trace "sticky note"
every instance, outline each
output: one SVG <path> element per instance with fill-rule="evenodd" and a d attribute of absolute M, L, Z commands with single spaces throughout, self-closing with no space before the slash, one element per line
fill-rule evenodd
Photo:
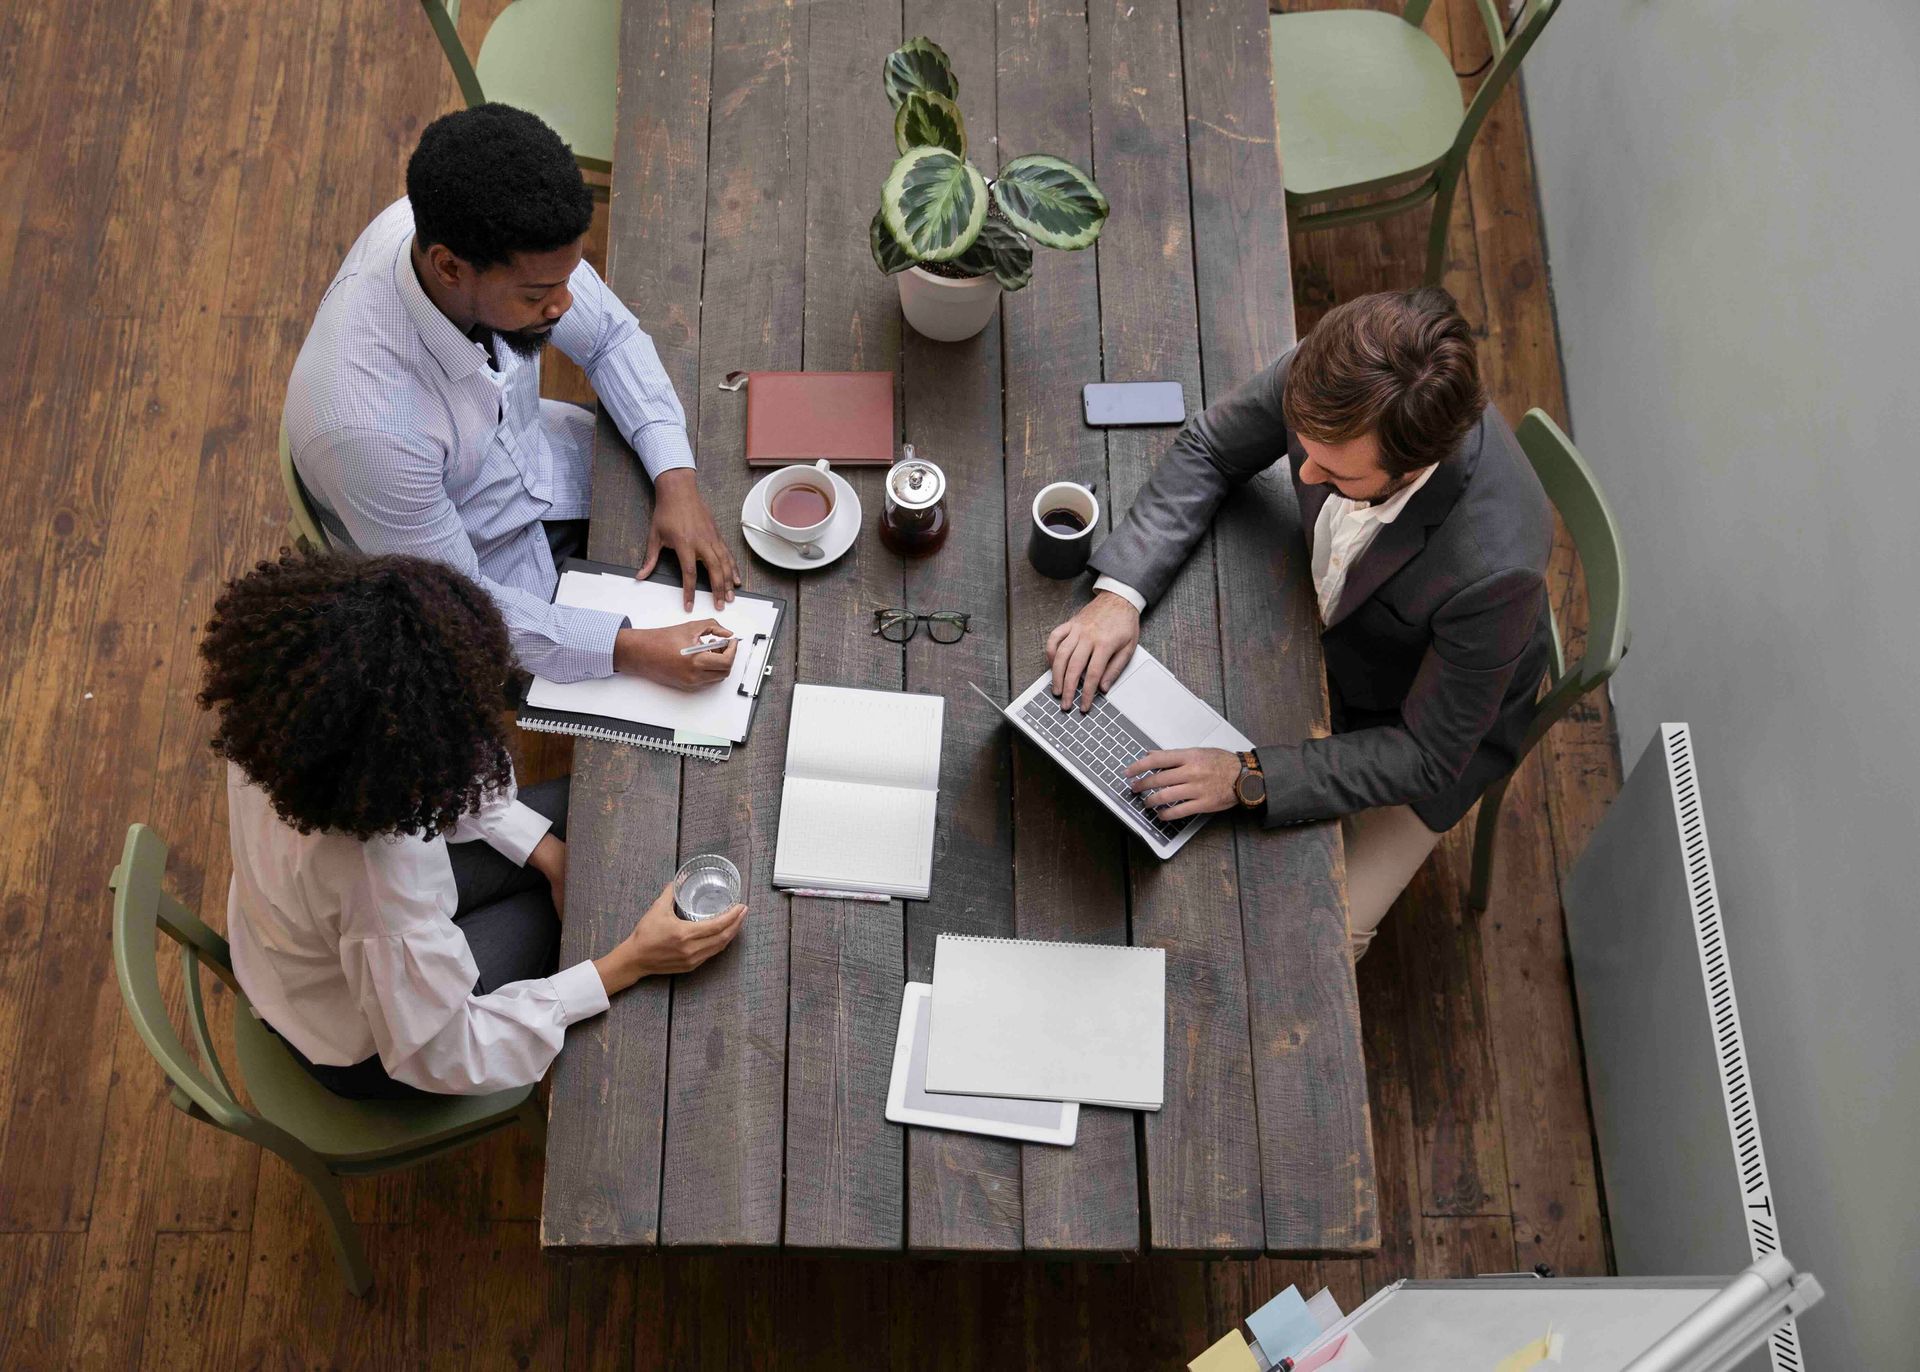
<path fill-rule="evenodd" d="M 1323 1361 L 1319 1360 L 1324 1350 L 1315 1350 L 1311 1360 L 1302 1360 L 1298 1366 L 1315 1368 L 1315 1372 L 1368 1372 L 1376 1366 L 1375 1360 L 1355 1333 L 1349 1330 L 1328 1343 L 1334 1351 Z"/>
<path fill-rule="evenodd" d="M 1344 1351 L 1350 1335 L 1342 1334 L 1328 1340 L 1313 1351 L 1300 1355 L 1295 1362 L 1294 1372 L 1315 1372 L 1331 1365 L 1337 1365 L 1336 1361 Z"/>
<path fill-rule="evenodd" d="M 1530 1342 L 1506 1356 L 1497 1364 L 1495 1372 L 1524 1372 L 1546 1362 L 1560 1363 L 1564 1337 L 1549 1330 L 1547 1334 Z"/>
<path fill-rule="evenodd" d="M 1322 1328 L 1295 1286 L 1289 1287 L 1248 1316 L 1246 1321 L 1269 1362 L 1276 1363 L 1282 1358 L 1294 1355 L 1319 1336 Z"/>
<path fill-rule="evenodd" d="M 1330 1328 L 1341 1319 L 1343 1313 L 1330 1290 L 1323 1288 L 1307 1301 L 1307 1308 L 1322 1331 Z"/>
<path fill-rule="evenodd" d="M 1237 1328 L 1229 1332 L 1188 1364 L 1189 1372 L 1259 1372 L 1259 1365 L 1248 1346 L 1247 1341 Z"/>

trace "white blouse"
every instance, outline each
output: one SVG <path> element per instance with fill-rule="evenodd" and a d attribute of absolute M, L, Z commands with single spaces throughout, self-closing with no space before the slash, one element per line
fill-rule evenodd
<path fill-rule="evenodd" d="M 607 1009 L 606 990 L 590 960 L 551 976 L 512 983 L 486 995 L 474 993 L 478 969 L 465 938 L 452 919 L 458 900 L 446 842 L 483 841 L 522 866 L 551 824 L 508 791 L 490 796 L 478 814 L 464 816 L 448 837 L 397 836 L 364 841 L 324 830 L 303 835 L 279 818 L 265 792 L 228 764 L 228 805 L 234 870 L 228 900 L 228 931 L 236 976 L 258 1015 L 316 1064 L 348 1066 L 377 1054 L 389 1076 L 427 1091 L 455 1094 L 485 1093 L 536 1082 L 551 1065 L 569 1025 Z"/>

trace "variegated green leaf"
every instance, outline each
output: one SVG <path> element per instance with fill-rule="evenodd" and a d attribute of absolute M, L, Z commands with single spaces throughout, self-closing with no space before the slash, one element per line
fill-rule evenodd
<path fill-rule="evenodd" d="M 955 266 L 973 275 L 992 274 L 1005 291 L 1018 291 L 1030 283 L 1033 267 L 1033 250 L 1025 236 L 997 218 L 989 216 L 972 246 L 955 261 Z"/>
<path fill-rule="evenodd" d="M 1007 163 L 993 186 L 993 198 L 1013 225 L 1041 244 L 1058 249 L 1077 250 L 1090 246 L 1099 236 L 1109 210 L 1108 202 L 1090 176 L 1069 162 L 1047 155 L 1028 155 Z"/>
<path fill-rule="evenodd" d="M 882 272 L 890 275 L 899 273 L 914 265 L 915 260 L 895 239 L 885 225 L 883 213 L 877 210 L 870 225 L 870 249 L 876 264 Z"/>
<path fill-rule="evenodd" d="M 897 150 L 903 154 L 917 147 L 941 147 L 961 157 L 966 156 L 966 139 L 963 119 L 957 105 L 946 96 L 926 91 L 915 91 L 909 93 L 896 111 L 894 125 Z"/>
<path fill-rule="evenodd" d="M 914 91 L 928 91 L 956 100 L 958 93 L 958 85 L 947 56 L 941 48 L 925 37 L 916 37 L 889 55 L 883 68 L 883 78 L 887 94 L 893 108 L 898 109 L 908 94 Z"/>
<path fill-rule="evenodd" d="M 944 149 L 925 147 L 910 150 L 895 163 L 882 189 L 881 210 L 886 228 L 910 254 L 920 261 L 951 261 L 971 247 L 986 218 L 988 194 L 984 178 L 970 163 Z"/>

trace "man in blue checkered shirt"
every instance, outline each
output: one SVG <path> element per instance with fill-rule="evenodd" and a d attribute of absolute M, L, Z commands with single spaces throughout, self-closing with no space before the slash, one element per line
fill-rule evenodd
<path fill-rule="evenodd" d="M 483 105 L 438 119 L 425 130 L 407 168 L 407 196 L 382 212 L 356 241 L 324 297 L 293 371 L 283 416 L 294 462 L 330 538 L 368 552 L 407 553 L 442 560 L 475 579 L 501 607 L 520 664 L 548 680 L 568 681 L 628 672 L 689 690 L 721 682 L 731 669 L 735 647 L 685 657 L 680 650 L 722 626 L 706 617 L 666 628 L 635 629 L 617 613 L 552 604 L 558 556 L 585 549 L 595 419 L 587 409 L 539 397 L 538 354 L 550 342 L 580 365 L 654 484 L 655 506 L 642 577 L 671 549 L 681 569 L 687 611 L 693 608 L 695 565 L 705 566 L 718 606 L 741 584 L 735 562 L 698 490 L 684 413 L 647 333 L 582 256 L 593 203 L 573 157 L 558 136 L 536 116 L 502 105 Z"/>

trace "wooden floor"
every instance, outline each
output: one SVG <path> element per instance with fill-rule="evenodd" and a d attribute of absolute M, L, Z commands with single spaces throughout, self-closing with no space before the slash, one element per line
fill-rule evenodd
<path fill-rule="evenodd" d="M 1465 913 L 1466 825 L 1448 840 L 1391 917 L 1360 971 L 1385 1239 L 1365 1261 L 1069 1264 L 674 1255 L 546 1260 L 536 1243 L 541 1156 L 512 1137 L 379 1181 L 348 1184 L 379 1280 L 366 1303 L 345 1296 L 316 1213 L 289 1168 L 177 1114 L 122 1011 L 111 968 L 105 882 L 129 820 L 148 820 L 172 842 L 175 891 L 220 925 L 227 869 L 221 788 L 195 695 L 194 640 L 220 584 L 276 548 L 284 516 L 272 451 L 282 386 L 320 292 L 361 227 L 394 196 L 418 130 L 457 96 L 419 11 L 377 0 L 152 0 L 0 1 L 0 481 L 0 765 L 11 803 L 0 846 L 0 1213 L 0 1367 L 723 1367 L 727 1366 L 1158 1367 L 1181 1364 L 1279 1286 L 1329 1284 L 1348 1306 L 1394 1277 L 1500 1271 L 1546 1263 L 1565 1275 L 1607 1268 L 1557 888 L 1620 777 L 1610 720 L 1598 703 L 1555 731 L 1510 789 L 1493 910 L 1479 919 Z M 1522 114 L 1510 93 L 1481 134 L 1452 226 L 1449 284 L 1478 328 L 1492 392 L 1510 419 L 1536 404 L 1566 419 Z M 1425 215 L 1295 242 L 1301 329 L 1341 299 L 1418 279 Z M 1427 21 L 1466 72 L 1485 55 L 1472 0 L 1448 0 Z M 1562 551 L 1553 578 L 1563 625 L 1579 626 L 1574 568 Z M 480 0 L 462 17 L 471 48 L 499 0 Z M 548 746 L 526 760 L 534 773 L 565 767 L 565 752 Z"/>

